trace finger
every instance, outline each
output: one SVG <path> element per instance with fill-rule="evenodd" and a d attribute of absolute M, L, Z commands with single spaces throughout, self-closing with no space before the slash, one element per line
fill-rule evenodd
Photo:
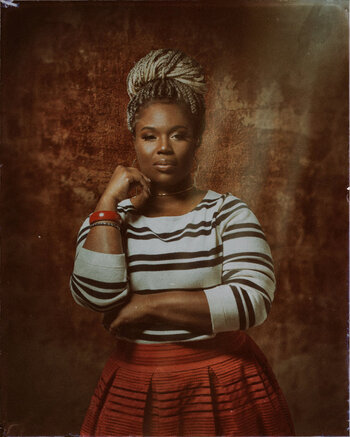
<path fill-rule="evenodd" d="M 109 326 L 109 330 L 112 331 L 117 329 L 119 325 L 119 323 L 115 320 L 111 322 Z"/>
<path fill-rule="evenodd" d="M 137 168 L 133 167 L 128 167 L 128 170 L 132 172 L 140 174 L 149 184 L 151 181 L 151 179 L 149 178 Z"/>
<path fill-rule="evenodd" d="M 137 183 L 138 184 L 133 184 L 128 193 L 129 197 L 131 197 L 134 204 L 134 200 L 143 202 L 150 197 L 151 193 L 150 189 L 146 188 L 142 185 Z"/>
<path fill-rule="evenodd" d="M 138 180 L 137 180 L 140 184 L 146 191 L 150 191 L 150 186 L 151 180 L 144 175 L 140 172 L 138 170 Z"/>
<path fill-rule="evenodd" d="M 134 196 L 133 199 L 133 204 L 137 210 L 138 209 L 141 208 L 145 202 L 149 199 L 150 195 L 151 195 L 150 190 L 145 191 L 143 188 L 142 191 Z"/>
<path fill-rule="evenodd" d="M 130 180 L 129 185 L 127 193 L 127 196 L 130 197 L 134 198 L 142 192 L 146 190 L 147 191 L 150 193 L 150 188 L 145 186 L 144 182 L 143 184 L 140 177 L 140 179 L 133 178 L 132 182 L 130 177 Z"/>
<path fill-rule="evenodd" d="M 147 183 L 148 184 L 152 183 L 151 182 L 151 179 L 146 176 L 142 173 L 140 172 L 142 176 L 143 176 Z"/>
<path fill-rule="evenodd" d="M 129 168 L 130 171 L 132 175 L 136 177 L 136 180 L 140 182 L 143 185 L 149 187 L 152 180 L 145 175 L 139 170 L 135 168 Z"/>

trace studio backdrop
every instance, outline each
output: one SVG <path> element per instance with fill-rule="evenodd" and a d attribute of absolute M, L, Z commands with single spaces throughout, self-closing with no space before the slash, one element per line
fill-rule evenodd
<path fill-rule="evenodd" d="M 232 193 L 246 202 L 258 216 L 271 247 L 277 276 L 277 295 L 266 323 L 249 331 L 268 357 L 291 408 L 298 435 L 347 435 L 347 223 L 348 39 L 347 1 L 245 1 L 135 1 L 45 2 L 17 1 L 18 6 L 1 9 L 2 81 L 3 88 L 1 166 L 2 224 L 2 368 L 2 424 L 11 435 L 59 435 L 78 432 L 92 393 L 115 340 L 103 329 L 100 315 L 76 305 L 69 292 L 69 277 L 73 266 L 76 234 L 83 220 L 91 212 L 117 164 L 131 165 L 135 156 L 131 136 L 126 127 L 126 75 L 135 62 L 152 49 L 168 47 L 183 50 L 203 64 L 208 76 L 207 127 L 199 155 L 198 186 Z"/>

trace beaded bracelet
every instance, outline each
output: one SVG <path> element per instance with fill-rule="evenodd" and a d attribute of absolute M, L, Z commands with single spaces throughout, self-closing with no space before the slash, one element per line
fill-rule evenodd
<path fill-rule="evenodd" d="M 119 230 L 120 232 L 120 226 L 116 222 L 112 222 L 96 221 L 90 225 L 90 229 L 91 228 L 98 226 L 110 226 L 115 228 Z"/>
<path fill-rule="evenodd" d="M 115 211 L 95 211 L 95 212 L 91 214 L 89 221 L 90 225 L 95 222 L 97 222 L 103 220 L 110 220 L 114 222 L 121 223 L 122 220 L 120 215 Z"/>

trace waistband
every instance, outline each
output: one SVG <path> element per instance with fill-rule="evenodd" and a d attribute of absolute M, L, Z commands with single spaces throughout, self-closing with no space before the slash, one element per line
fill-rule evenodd
<path fill-rule="evenodd" d="M 242 331 L 237 331 L 226 333 L 220 333 L 211 339 L 187 342 L 175 343 L 151 344 L 146 344 L 134 343 L 119 339 L 117 341 L 116 347 L 112 354 L 111 358 L 122 363 L 134 368 L 141 367 L 157 368 L 162 367 L 173 367 L 179 370 L 191 367 L 198 367 L 206 365 L 220 357 L 223 359 L 231 357 L 243 347 L 248 337 L 246 333 Z"/>

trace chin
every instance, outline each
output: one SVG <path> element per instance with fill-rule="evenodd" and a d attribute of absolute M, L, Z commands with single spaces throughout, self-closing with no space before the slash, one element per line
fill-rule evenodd
<path fill-rule="evenodd" d="M 187 176 L 183 178 L 179 178 L 169 177 L 171 175 L 163 175 L 160 177 L 154 178 L 150 177 L 151 180 L 153 184 L 161 186 L 165 188 L 166 187 L 188 186 L 192 183 L 192 181 L 191 177 Z"/>

